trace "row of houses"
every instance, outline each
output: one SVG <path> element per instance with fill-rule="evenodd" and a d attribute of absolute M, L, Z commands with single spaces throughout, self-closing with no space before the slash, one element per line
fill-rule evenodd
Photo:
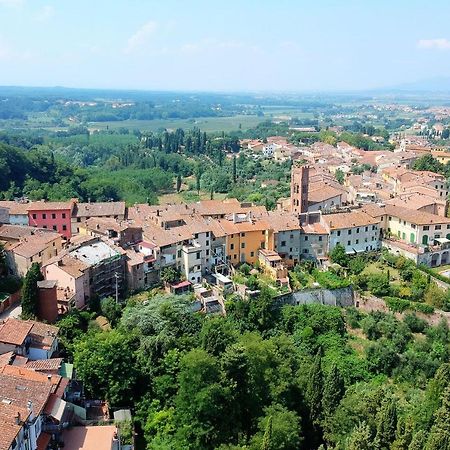
<path fill-rule="evenodd" d="M 58 356 L 58 327 L 35 321 L 10 318 L 0 324 L 0 450 L 42 450 L 62 448 L 72 450 L 84 449 L 89 450 L 117 450 L 121 448 L 116 426 L 112 423 L 105 426 L 93 426 L 108 420 L 107 407 L 100 401 L 85 401 L 81 383 L 76 380 L 73 365 L 64 362 L 63 358 Z"/>
<path fill-rule="evenodd" d="M 2 223 L 8 223 L 14 225 L 22 225 L 35 227 L 50 230 L 58 233 L 67 239 L 79 232 L 79 224 L 83 223 L 91 217 L 102 217 L 118 219 L 124 219 L 126 212 L 125 202 L 117 202 L 79 203 L 76 198 L 66 202 L 54 202 L 40 201 L 30 202 L 25 199 L 18 199 L 15 201 L 0 201 L 0 219 Z"/>

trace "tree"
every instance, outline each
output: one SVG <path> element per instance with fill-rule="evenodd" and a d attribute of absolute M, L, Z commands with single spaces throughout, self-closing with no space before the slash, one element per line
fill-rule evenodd
<path fill-rule="evenodd" d="M 373 295 L 382 297 L 389 295 L 390 291 L 390 285 L 388 275 L 380 273 L 378 274 L 372 274 L 368 277 L 367 284 L 368 288 Z"/>
<path fill-rule="evenodd" d="M 318 424 L 321 418 L 322 414 L 323 381 L 323 376 L 321 364 L 322 364 L 322 352 L 320 348 L 315 357 L 309 373 L 306 389 L 305 396 L 310 412 L 310 418 L 313 424 Z"/>
<path fill-rule="evenodd" d="M 323 412 L 325 419 L 331 418 L 339 404 L 344 394 L 345 390 L 344 382 L 339 370 L 336 364 L 333 364 L 330 370 L 325 379 L 324 387 L 323 391 L 322 404 Z"/>
<path fill-rule="evenodd" d="M 383 449 L 390 449 L 390 444 L 394 441 L 397 427 L 397 413 L 396 404 L 394 399 L 390 398 L 385 400 L 377 414 L 377 427 L 376 440 L 379 446 Z"/>
<path fill-rule="evenodd" d="M 178 270 L 172 267 L 166 267 L 161 270 L 161 273 L 160 278 L 162 282 L 169 284 L 171 284 L 179 280 L 180 276 L 180 274 Z"/>
<path fill-rule="evenodd" d="M 237 168 L 236 157 L 237 156 L 233 155 L 233 164 L 232 168 L 233 182 L 234 183 L 236 184 L 237 180 Z"/>
<path fill-rule="evenodd" d="M 450 388 L 447 388 L 444 392 L 442 398 L 442 406 L 437 410 L 434 423 L 430 431 L 425 450 L 450 450 Z"/>
<path fill-rule="evenodd" d="M 106 317 L 112 326 L 116 326 L 120 319 L 122 313 L 122 309 L 120 305 L 116 302 L 114 298 L 108 297 L 101 300 L 100 305 L 100 310 L 102 315 Z"/>
<path fill-rule="evenodd" d="M 408 448 L 408 450 L 423 450 L 425 446 L 427 440 L 427 436 L 424 430 L 418 430 L 413 436 L 410 444 Z"/>
<path fill-rule="evenodd" d="M 373 450 L 374 446 L 371 437 L 371 432 L 369 426 L 364 422 L 362 422 L 353 430 L 347 442 L 347 450 Z"/>
<path fill-rule="evenodd" d="M 89 334 L 75 344 L 74 355 L 74 362 L 79 379 L 83 381 L 84 387 L 90 398 L 107 399 L 113 406 L 133 405 L 133 399 L 138 395 L 137 382 L 138 371 L 135 352 L 137 345 L 136 337 L 129 333 L 124 334 L 116 330 L 106 332 L 101 332 Z"/>
<path fill-rule="evenodd" d="M 264 417 L 258 421 L 258 431 L 253 438 L 250 448 L 257 450 L 298 450 L 301 446 L 302 441 L 301 436 L 301 427 L 299 415 L 278 404 L 274 404 L 266 408 Z"/>
<path fill-rule="evenodd" d="M 180 174 L 177 175 L 176 184 L 176 188 L 177 192 L 180 192 L 182 183 L 182 179 Z"/>
<path fill-rule="evenodd" d="M 261 447 L 261 450 L 271 450 L 272 446 L 272 427 L 273 417 L 269 416 L 267 420 L 266 426 Z"/>
<path fill-rule="evenodd" d="M 201 345 L 205 351 L 213 355 L 218 356 L 225 351 L 226 347 L 236 341 L 238 335 L 237 330 L 232 322 L 222 317 L 211 317 L 204 322 L 199 336 Z"/>
<path fill-rule="evenodd" d="M 332 250 L 329 255 L 331 261 L 344 267 L 347 267 L 349 262 L 349 257 L 346 253 L 345 248 L 344 246 L 338 243 Z"/>
<path fill-rule="evenodd" d="M 344 184 L 345 176 L 344 172 L 340 169 L 337 169 L 335 173 L 335 177 L 338 182 L 342 185 Z"/>
<path fill-rule="evenodd" d="M 38 263 L 33 263 L 27 273 L 25 279 L 22 291 L 22 299 L 21 303 L 22 309 L 22 318 L 27 319 L 33 318 L 37 316 L 38 310 L 38 291 L 37 282 L 43 280 L 43 277 Z"/>

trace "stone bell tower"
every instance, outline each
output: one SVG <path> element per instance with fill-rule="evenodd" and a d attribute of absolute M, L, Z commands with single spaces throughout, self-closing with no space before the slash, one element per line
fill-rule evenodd
<path fill-rule="evenodd" d="M 302 213 L 306 213 L 308 210 L 308 200 L 309 178 L 309 166 L 304 166 L 298 165 L 294 163 L 291 170 L 291 212 L 299 214 Z"/>

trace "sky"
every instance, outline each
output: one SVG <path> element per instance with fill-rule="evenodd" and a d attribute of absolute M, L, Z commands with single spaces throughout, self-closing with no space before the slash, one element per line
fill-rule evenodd
<path fill-rule="evenodd" d="M 425 79 L 450 76 L 450 0 L 440 0 L 264 0 L 0 0 L 0 85 L 47 86 L 159 90 L 303 92 L 309 91 L 359 90 L 394 86 Z"/>

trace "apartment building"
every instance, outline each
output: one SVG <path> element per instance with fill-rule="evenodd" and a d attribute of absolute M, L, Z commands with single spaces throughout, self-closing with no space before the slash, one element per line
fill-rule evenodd
<path fill-rule="evenodd" d="M 68 202 L 49 202 L 43 201 L 30 203 L 27 208 L 29 225 L 31 226 L 43 228 L 55 231 L 59 233 L 66 238 L 70 238 L 72 234 L 71 229 L 71 217 L 76 201 L 75 199 Z"/>
<path fill-rule="evenodd" d="M 77 202 L 74 206 L 71 218 L 71 224 L 72 234 L 80 233 L 80 224 L 85 223 L 88 219 L 95 218 L 109 218 L 123 221 L 126 217 L 126 207 L 125 202 L 111 202 L 79 203 Z"/>
<path fill-rule="evenodd" d="M 322 215 L 322 223 L 328 234 L 328 248 L 327 253 L 331 252 L 336 245 L 340 244 L 345 248 L 346 253 L 353 254 L 379 249 L 381 245 L 380 238 L 380 219 L 372 216 L 361 210 L 354 210 L 354 211 L 330 214 Z"/>

